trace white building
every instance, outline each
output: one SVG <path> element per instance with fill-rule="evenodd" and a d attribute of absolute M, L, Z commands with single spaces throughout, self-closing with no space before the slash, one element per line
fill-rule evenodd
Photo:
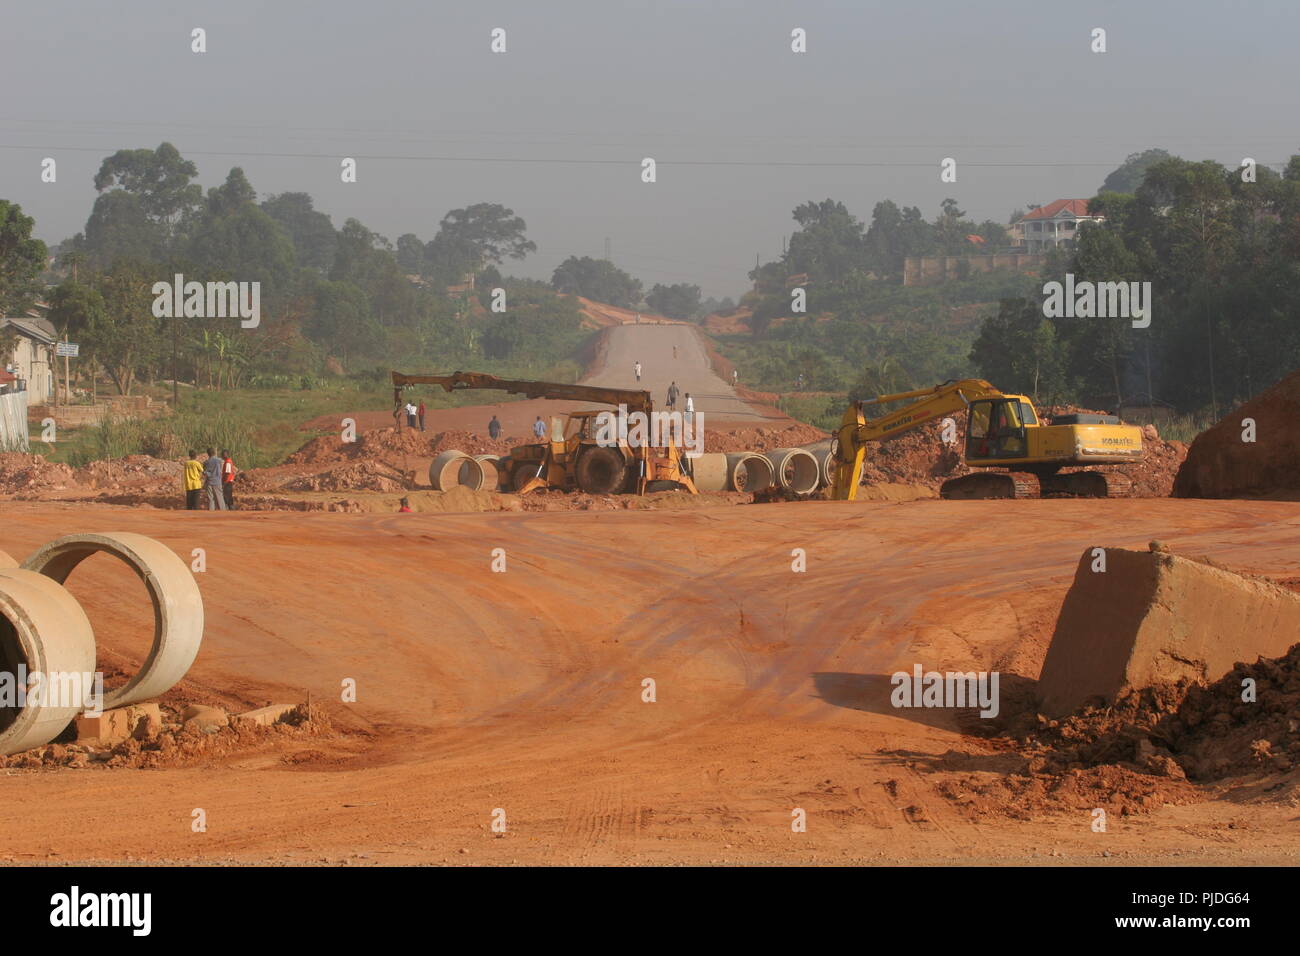
<path fill-rule="evenodd" d="M 28 405 L 50 404 L 55 398 L 54 356 L 56 337 L 55 327 L 45 318 L 25 317 L 0 317 L 0 330 L 11 334 L 16 333 L 16 341 L 9 355 L 0 355 L 3 367 L 15 377 L 16 383 L 9 385 L 13 389 L 28 391 Z"/>
<path fill-rule="evenodd" d="M 1066 247 L 1073 245 L 1079 225 L 1083 222 L 1103 222 L 1105 217 L 1089 215 L 1088 201 L 1083 199 L 1059 199 L 1047 205 L 1032 210 L 1013 225 L 1013 235 L 1022 237 L 1026 253 L 1042 253 L 1059 246 Z"/>

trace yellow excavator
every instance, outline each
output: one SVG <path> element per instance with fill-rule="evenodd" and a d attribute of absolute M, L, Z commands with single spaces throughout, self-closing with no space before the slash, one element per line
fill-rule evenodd
<path fill-rule="evenodd" d="M 637 493 L 681 488 L 696 495 L 689 459 L 678 448 L 670 433 L 660 445 L 638 440 L 635 429 L 612 428 L 601 419 L 611 413 L 604 410 L 582 410 L 569 413 L 562 425 L 559 418 L 552 419 L 548 440 L 514 447 L 506 464 L 506 483 L 520 495 L 547 488 L 571 492 L 576 489 L 593 494 Z M 450 375 L 411 375 L 392 371 L 395 407 L 402 403 L 402 389 L 416 385 L 438 385 L 448 392 L 469 389 L 495 389 L 532 398 L 578 401 L 626 407 L 629 415 L 639 411 L 651 422 L 655 415 L 649 391 L 498 378 L 484 373 L 456 372 Z"/>
<path fill-rule="evenodd" d="M 859 486 L 866 443 L 887 440 L 949 413 L 968 410 L 964 458 L 970 467 L 1006 470 L 965 475 L 945 481 L 940 490 L 941 497 L 956 499 L 1027 498 L 1054 495 L 1121 497 L 1130 494 L 1131 480 L 1115 472 L 1061 471 L 1070 467 L 1138 462 L 1143 457 L 1142 431 L 1109 415 L 1077 414 L 1054 417 L 1048 425 L 1041 422 L 1031 401 L 1023 395 L 1005 394 L 984 380 L 964 379 L 929 388 L 881 396 L 873 400 L 853 403 L 846 411 L 832 444 L 834 470 L 831 497 L 838 500 L 854 500 Z M 863 407 L 915 400 L 894 411 L 868 420 Z"/>

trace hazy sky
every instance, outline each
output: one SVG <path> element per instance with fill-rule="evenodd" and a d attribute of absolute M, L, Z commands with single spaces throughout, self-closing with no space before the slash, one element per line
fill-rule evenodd
<path fill-rule="evenodd" d="M 878 2 L 630 2 L 375 0 L 1 2 L 0 197 L 19 202 L 49 243 L 82 229 L 94 199 L 93 174 L 108 153 L 170 141 L 198 165 L 205 188 L 240 164 L 259 194 L 306 190 L 338 226 L 352 216 L 391 239 L 409 231 L 429 240 L 446 211 L 480 201 L 505 203 L 525 219 L 539 252 L 505 271 L 545 278 L 569 254 L 601 256 L 608 236 L 615 262 L 647 283 L 691 281 L 716 297 L 743 293 L 756 256 L 775 258 L 798 203 L 832 196 L 868 222 L 874 203 L 888 197 L 934 216 L 942 199 L 952 195 L 972 218 L 1002 220 L 1024 203 L 1090 195 L 1127 153 L 1159 145 L 1187 158 L 1278 163 L 1299 149 L 1297 94 L 1300 87 L 1300 5 L 1293 0 L 1092 2 L 925 0 Z M 340 182 L 339 159 L 359 157 L 358 183 Z M 959 162 L 956 184 L 939 182 L 939 161 L 949 155 Z M 640 161 L 648 155 L 659 162 L 657 184 L 640 182 Z M 43 156 L 57 158 L 58 183 L 39 181 Z M 193 27 L 207 29 L 208 53 L 189 52 Z M 1090 52 L 1092 28 L 1106 28 L 1108 53 Z M 507 53 L 488 50 L 493 27 L 507 30 Z M 790 32 L 807 30 L 808 53 L 791 53 Z"/>

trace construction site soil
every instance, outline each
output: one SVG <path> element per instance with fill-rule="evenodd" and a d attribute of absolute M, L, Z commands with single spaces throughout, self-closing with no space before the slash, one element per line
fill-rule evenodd
<path fill-rule="evenodd" d="M 1015 699 L 1032 691 L 1080 552 L 1098 544 L 1143 548 L 1154 537 L 1248 573 L 1300 580 L 1300 503 L 1143 500 L 806 502 L 696 511 L 529 514 L 189 514 L 89 503 L 7 502 L 2 548 L 19 558 L 62 532 L 128 529 L 158 538 L 182 556 L 204 547 L 205 644 L 187 679 L 162 701 L 172 739 L 85 755 L 63 744 L 6 762 L 0 773 L 0 828 L 8 860 L 50 862 L 119 860 L 374 863 L 1093 863 L 1296 863 L 1295 658 L 1244 665 L 1271 701 L 1269 712 L 1240 713 L 1232 701 L 1234 674 L 1207 690 L 1151 694 L 1045 726 Z M 113 671 L 127 670 L 147 649 L 141 592 L 115 576 L 116 562 L 91 557 L 70 579 Z M 951 709 L 899 710 L 890 705 L 891 673 L 924 668 L 1002 671 L 1005 703 L 1001 726 Z M 175 715 L 191 702 L 239 710 L 308 699 L 320 713 L 296 728 L 217 732 L 190 744 Z M 504 808 L 510 829 L 500 837 L 489 828 L 493 809 Z M 208 812 L 208 833 L 189 830 L 194 806 Z M 806 549 L 807 571 L 792 573 L 791 548 Z M 793 809 L 807 811 L 807 833 L 790 832 Z M 1094 808 L 1108 810 L 1107 832 L 1092 831 Z M 355 680 L 356 702 L 341 702 L 340 685 Z M 504 574 L 492 569 L 495 548 L 508 561 Z M 643 700 L 646 678 L 654 679 L 655 701 Z"/>

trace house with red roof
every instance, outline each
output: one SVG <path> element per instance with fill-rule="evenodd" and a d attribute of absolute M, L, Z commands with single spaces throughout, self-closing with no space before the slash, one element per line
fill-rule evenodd
<path fill-rule="evenodd" d="M 1068 247 L 1072 245 L 1082 222 L 1104 222 L 1104 217 L 1089 214 L 1089 205 L 1086 199 L 1060 199 L 1032 210 L 1015 223 L 1014 232 L 1022 237 L 1026 253 L 1041 253 L 1056 247 Z"/>

